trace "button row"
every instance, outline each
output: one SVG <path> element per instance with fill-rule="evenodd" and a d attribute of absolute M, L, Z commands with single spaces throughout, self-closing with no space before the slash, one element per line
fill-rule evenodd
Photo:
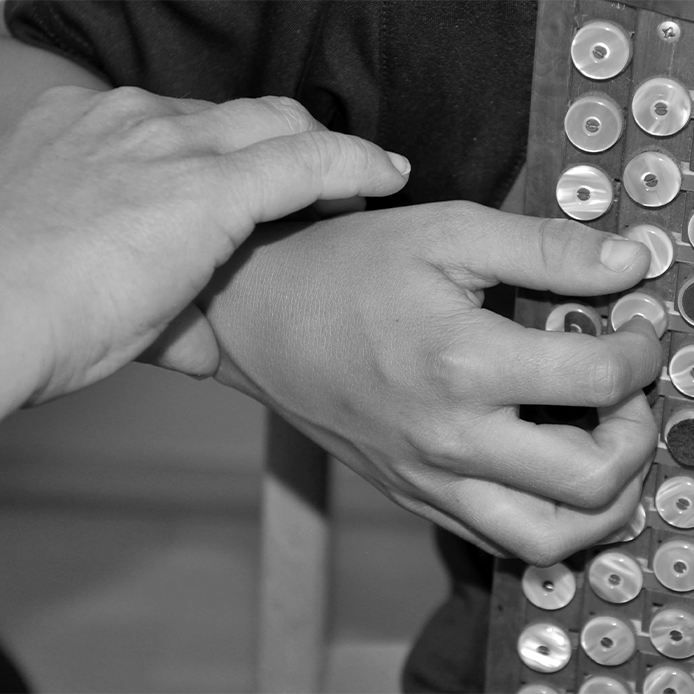
<path fill-rule="evenodd" d="M 623 185 L 628 195 L 637 203 L 647 208 L 657 208 L 663 206 L 673 201 L 682 188 L 682 174 L 678 165 L 670 156 L 658 151 L 645 151 L 634 156 L 626 166 L 623 175 Z M 555 192 L 557 203 L 567 216 L 579 221 L 589 221 L 594 220 L 605 214 L 612 204 L 614 197 L 613 182 L 604 172 L 595 166 L 581 164 L 571 167 L 563 172 L 558 181 Z"/>
<path fill-rule="evenodd" d="M 607 615 L 599 615 L 590 619 L 580 632 L 580 646 L 589 658 L 599 665 L 614 667 L 625 663 L 636 653 L 636 635 L 632 626 L 618 617 Z M 517 651 L 523 663 L 535 672 L 550 673 L 561 671 L 572 658 L 572 646 L 569 634 L 562 626 L 548 622 L 538 622 L 526 626 L 520 635 L 517 644 Z M 648 633 L 652 645 L 662 655 L 673 659 L 682 660 L 694 657 L 694 614 L 678 607 L 663 607 L 652 617 Z"/>

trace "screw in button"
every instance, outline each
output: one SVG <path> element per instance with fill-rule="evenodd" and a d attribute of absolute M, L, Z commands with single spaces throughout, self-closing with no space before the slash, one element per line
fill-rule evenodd
<path fill-rule="evenodd" d="M 684 395 L 694 399 L 694 343 L 683 347 L 677 351 L 671 359 L 668 366 L 668 372 L 673 386 Z"/>
<path fill-rule="evenodd" d="M 561 304 L 554 307 L 548 316 L 545 323 L 545 330 L 555 332 L 574 332 L 597 336 L 602 333 L 602 320 L 600 315 L 593 307 L 578 303 L 571 302 L 569 303 Z"/>
<path fill-rule="evenodd" d="M 694 678 L 682 669 L 672 666 L 662 666 L 652 670 L 645 679 L 643 687 L 643 694 L 694 694 Z"/>
<path fill-rule="evenodd" d="M 537 672 L 549 673 L 558 671 L 564 668 L 571 658 L 571 643 L 568 633 L 560 626 L 549 623 L 535 623 L 526 627 L 520 635 L 517 644 L 518 654 L 525 665 Z"/>
<path fill-rule="evenodd" d="M 593 591 L 602 599 L 614 604 L 623 604 L 632 600 L 638 596 L 643 586 L 643 574 L 640 566 L 636 560 L 624 553 L 616 551 L 608 551 L 600 554 L 591 562 L 588 572 L 588 581 Z"/>
<path fill-rule="evenodd" d="M 623 119 L 621 109 L 613 99 L 602 93 L 593 93 L 579 98 L 569 107 L 564 120 L 564 128 L 570 142 L 580 150 L 593 153 L 605 151 L 614 145 L 621 136 L 623 129 Z"/>
<path fill-rule="evenodd" d="M 571 45 L 571 56 L 576 69 L 589 79 L 604 80 L 614 77 L 623 71 L 628 63 L 631 56 L 631 43 L 625 32 L 617 25 L 611 22 L 602 20 L 587 22 L 576 34 Z"/>
<path fill-rule="evenodd" d="M 631 107 L 634 118 L 639 127 L 653 136 L 664 137 L 672 135 L 682 130 L 687 124 L 691 117 L 692 107 L 691 98 L 688 90 L 681 84 L 674 79 L 663 77 L 656 77 L 644 82 L 636 91 L 632 100 Z"/>
<path fill-rule="evenodd" d="M 586 679 L 582 684 L 577 694 L 631 694 L 631 689 L 622 682 L 614 678 L 602 675 L 594 675 Z"/>
<path fill-rule="evenodd" d="M 522 580 L 522 589 L 525 596 L 532 604 L 546 610 L 557 610 L 570 603 L 576 592 L 576 582 L 573 574 L 564 564 L 560 563 L 549 567 L 541 568 L 530 566 L 526 568 Z"/>
<path fill-rule="evenodd" d="M 672 201 L 681 190 L 682 175 L 678 166 L 669 156 L 656 151 L 647 151 L 636 155 L 630 161 L 625 168 L 623 177 L 624 187 L 631 198 L 636 202 L 646 207 L 661 207 Z"/>
<path fill-rule="evenodd" d="M 635 651 L 636 645 L 635 635 L 626 623 L 616 617 L 605 615 L 600 615 L 591 619 L 584 627 L 581 632 L 580 639 L 581 646 L 587 655 L 598 664 L 610 666 L 620 665 L 629 660 Z"/>
<path fill-rule="evenodd" d="M 690 658 L 694 653 L 694 616 L 689 611 L 676 607 L 664 607 L 653 616 L 649 629 L 649 637 L 656 650 L 668 657 L 676 659 Z"/>
<path fill-rule="evenodd" d="M 561 176 L 556 187 L 556 198 L 560 207 L 569 217 L 581 221 L 587 221 L 596 219 L 604 214 L 609 208 L 613 199 L 613 183 L 600 169 L 587 165 L 578 165 L 566 170 Z"/>
<path fill-rule="evenodd" d="M 653 570 L 658 581 L 668 589 L 678 592 L 688 592 L 694 589 L 694 545 L 689 541 L 677 539 L 663 543 L 656 552 L 653 559 Z"/>
<path fill-rule="evenodd" d="M 676 476 L 664 481 L 659 487 L 654 501 L 657 511 L 661 518 L 674 527 L 685 529 L 694 529 L 694 479 L 682 476 Z M 684 572 L 675 568 L 676 572 L 680 574 Z"/>

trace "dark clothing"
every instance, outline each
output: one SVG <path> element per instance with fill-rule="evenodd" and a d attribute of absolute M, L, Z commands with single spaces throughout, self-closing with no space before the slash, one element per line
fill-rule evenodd
<path fill-rule="evenodd" d="M 370 201 L 372 208 L 465 198 L 489 206 L 500 206 L 524 160 L 529 108 L 536 7 L 532 0 L 293 1 L 276 1 L 108 2 L 7 0 L 5 13 L 8 27 L 17 38 L 68 57 L 116 86 L 133 85 L 164 95 L 220 102 L 236 98 L 279 94 L 295 98 L 329 129 L 356 134 L 409 157 L 413 171 L 405 189 L 394 197 Z M 486 634 L 486 601 L 491 573 L 489 559 L 457 538 L 441 533 L 444 557 L 452 577 L 452 597 L 427 627 L 409 661 L 404 681 L 407 691 L 482 691 Z"/>
<path fill-rule="evenodd" d="M 534 3 L 521 0 L 435 1 L 431 0 L 318 2 L 310 0 L 262 2 L 258 1 L 108 2 L 7 0 L 5 13 L 9 29 L 17 38 L 68 57 L 117 86 L 134 85 L 159 94 L 217 101 L 274 94 L 294 97 L 330 129 L 356 134 L 409 157 L 414 168 L 408 185 L 398 201 L 401 205 L 459 198 L 497 207 L 509 188 L 523 159 L 527 128 L 535 16 Z"/>

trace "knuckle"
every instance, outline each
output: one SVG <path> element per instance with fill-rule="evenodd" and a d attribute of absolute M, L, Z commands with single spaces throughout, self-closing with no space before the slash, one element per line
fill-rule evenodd
<path fill-rule="evenodd" d="M 124 123 L 131 123 L 149 115 L 158 110 L 158 105 L 163 102 L 160 98 L 142 89 L 135 87 L 126 86 L 99 93 L 91 112 L 91 116 L 99 122 Z"/>
<path fill-rule="evenodd" d="M 168 151 L 184 144 L 186 140 L 184 128 L 174 119 L 167 117 L 155 116 L 142 119 L 128 128 L 128 134 L 124 145 L 135 150 L 142 150 L 147 152 L 158 151 Z"/>
<path fill-rule="evenodd" d="M 419 461 L 425 464 L 451 464 L 468 457 L 467 448 L 463 438 L 457 428 L 450 425 L 440 420 L 435 420 L 410 426 L 403 434 L 404 438 Z"/>
<path fill-rule="evenodd" d="M 616 466 L 602 462 L 581 469 L 581 475 L 576 484 L 576 505 L 582 508 L 593 510 L 604 507 L 612 501 L 621 490 L 622 480 Z"/>
<path fill-rule="evenodd" d="M 549 567 L 559 562 L 574 551 L 574 548 L 570 547 L 566 541 L 550 529 L 545 527 L 544 531 L 536 531 L 531 534 L 528 541 L 521 546 L 517 551 L 517 556 L 528 564 L 539 567 Z"/>
<path fill-rule="evenodd" d="M 306 132 L 315 128 L 316 122 L 304 106 L 297 101 L 289 97 L 268 96 L 258 99 L 263 105 L 272 109 L 273 113 L 280 116 L 284 124 L 288 127 L 289 133 L 294 134 Z"/>
<path fill-rule="evenodd" d="M 543 269 L 548 276 L 553 275 L 569 266 L 573 259 L 573 251 L 576 240 L 581 235 L 576 233 L 581 226 L 572 220 L 558 219 L 544 219 L 540 225 L 537 236 L 537 250 Z"/>
<path fill-rule="evenodd" d="M 592 398 L 590 398 L 596 406 L 604 406 L 616 404 L 627 394 L 627 388 L 630 378 L 631 370 L 628 362 L 606 346 L 604 342 L 596 342 L 597 349 L 589 360 L 588 367 L 589 367 L 588 384 Z"/>

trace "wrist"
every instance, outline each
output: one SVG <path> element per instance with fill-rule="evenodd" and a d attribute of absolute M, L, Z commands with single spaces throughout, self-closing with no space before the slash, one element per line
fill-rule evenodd
<path fill-rule="evenodd" d="M 22 296 L 17 286 L 9 282 L 0 283 L 0 420 L 30 401 L 41 388 L 45 380 L 47 361 L 45 351 L 41 346 L 36 328 L 41 324 L 38 312 L 30 309 L 30 300 Z"/>

